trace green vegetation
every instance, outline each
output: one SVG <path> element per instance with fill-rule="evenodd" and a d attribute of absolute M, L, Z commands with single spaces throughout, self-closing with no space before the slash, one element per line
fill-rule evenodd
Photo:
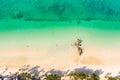
<path fill-rule="evenodd" d="M 46 74 L 44 75 L 46 80 L 61 80 L 61 75 L 56 74 L 52 74 L 48 75 Z"/>
<path fill-rule="evenodd" d="M 77 79 L 86 80 L 100 80 L 99 76 L 94 73 L 90 74 L 89 74 L 82 72 L 74 72 L 76 73 L 71 73 L 67 75 L 71 77 L 69 78 L 72 80 L 79 80 Z"/>
<path fill-rule="evenodd" d="M 116 77 L 109 76 L 105 76 L 106 79 L 109 80 L 120 80 L 120 78 Z"/>
<path fill-rule="evenodd" d="M 10 72 L 10 74 L 6 76 L 7 79 L 8 77 L 8 80 L 14 80 L 12 79 L 23 80 L 101 80 L 99 75 L 103 73 L 103 71 L 101 70 L 95 70 L 95 71 L 91 69 L 85 68 L 87 67 L 79 68 L 75 69 L 74 71 L 69 73 L 69 71 L 64 72 L 59 70 L 55 70 L 53 69 L 46 72 L 44 69 L 38 70 L 39 66 L 34 66 L 36 67 L 29 68 L 29 66 L 25 66 L 27 67 L 24 67 L 18 70 L 20 71 L 13 73 Z M 111 75 L 106 75 L 105 77 L 106 79 L 104 80 L 120 80 L 120 79 L 119 75 L 115 77 L 109 76 Z M 0 79 L 4 80 L 5 76 L 4 78 L 5 74 L 4 76 L 2 75 L 0 75 Z M 41 74 L 42 72 L 42 76 Z"/>
<path fill-rule="evenodd" d="M 28 79 L 32 79 L 30 78 L 32 77 L 30 73 L 24 73 L 24 72 L 20 74 L 22 78 Z"/>
<path fill-rule="evenodd" d="M 90 79 L 87 80 L 100 80 L 100 77 L 94 73 L 92 73 Z"/>
<path fill-rule="evenodd" d="M 82 72 L 74 72 L 76 73 L 71 73 L 67 75 L 70 76 L 71 80 L 73 77 L 74 80 L 81 79 L 86 79 L 88 75 L 86 73 Z"/>

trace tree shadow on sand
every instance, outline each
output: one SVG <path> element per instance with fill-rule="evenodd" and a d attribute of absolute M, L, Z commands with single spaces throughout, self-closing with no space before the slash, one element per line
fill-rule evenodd
<path fill-rule="evenodd" d="M 48 75 L 50 74 L 53 75 L 65 76 L 71 73 L 82 72 L 88 74 L 88 75 L 94 73 L 99 76 L 100 75 L 104 73 L 101 69 L 95 69 L 97 70 L 90 69 L 85 66 L 80 68 L 76 68 L 72 70 L 70 69 L 69 69 L 65 71 L 52 69 L 48 71 L 43 70 L 45 69 L 40 69 L 40 66 L 37 65 L 33 67 L 30 67 L 30 65 L 25 65 L 27 66 L 23 66 L 23 67 L 19 69 L 19 71 L 18 70 L 18 75 L 16 75 L 17 72 L 14 73 L 9 75 L 10 76 L 6 76 L 8 77 L 6 78 L 13 79 L 19 75 L 23 75 L 22 74 L 26 75 L 26 73 L 30 75 L 32 76 L 30 77 L 35 77 L 32 75 L 38 75 L 36 76 L 43 77 L 41 76 L 45 74 Z M 7 70 L 8 72 L 8 68 L 4 68 L 6 69 L 1 73 L 4 74 Z M 1 75 L 2 77 L 0 78 L 4 78 L 6 77 Z M 20 72 L 21 72 L 23 73 L 19 73 Z"/>
<path fill-rule="evenodd" d="M 85 66 L 81 68 L 76 68 L 75 67 L 74 72 L 84 72 L 88 74 L 95 73 L 96 75 L 100 75 L 104 73 L 105 72 L 100 69 L 95 69 L 97 70 L 90 69 Z"/>
<path fill-rule="evenodd" d="M 67 74 L 75 72 L 84 72 L 88 74 L 96 73 L 94 74 L 99 75 L 100 75 L 104 73 L 105 72 L 100 69 L 95 69 L 97 70 L 90 69 L 85 66 L 81 68 L 76 68 L 73 70 L 72 71 L 68 69 L 67 71 L 64 71 L 52 69 L 46 72 L 46 74 L 50 73 L 51 74 Z"/>
<path fill-rule="evenodd" d="M 59 70 L 52 69 L 48 71 L 47 70 L 46 74 L 50 74 L 48 73 L 53 74 L 59 74 L 59 75 L 63 74 L 63 71 Z"/>
<path fill-rule="evenodd" d="M 7 66 L 0 74 L 1 75 L 2 75 L 8 71 L 8 70 Z"/>
<path fill-rule="evenodd" d="M 32 74 L 38 74 L 39 75 L 41 73 L 45 73 L 45 70 L 44 69 L 40 69 L 40 66 L 37 65 L 31 68 L 29 67 L 31 66 L 23 66 L 23 68 L 19 69 L 19 71 L 26 72 Z"/>

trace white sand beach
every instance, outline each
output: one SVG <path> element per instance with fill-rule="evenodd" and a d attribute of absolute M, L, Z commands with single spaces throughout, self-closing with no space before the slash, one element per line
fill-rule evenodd
<path fill-rule="evenodd" d="M 7 67 L 8 67 L 8 71 L 14 72 L 14 70 L 18 69 L 24 65 L 26 64 L 30 64 L 32 66 L 39 65 L 41 69 L 42 68 L 46 69 L 47 70 L 52 69 L 63 70 L 63 71 L 68 69 L 72 70 L 75 68 L 80 68 L 86 66 L 86 67 L 94 70 L 99 69 L 103 70 L 105 72 L 100 76 L 105 76 L 106 73 L 110 72 L 114 76 L 118 75 L 120 70 L 120 63 L 119 65 L 120 57 L 120 45 L 119 40 L 120 42 L 120 37 L 119 32 L 120 34 L 120 28 L 117 27 L 120 26 L 120 22 L 115 22 L 99 21 L 101 20 L 95 21 L 83 21 L 82 20 L 80 24 L 77 24 L 77 21 L 72 21 L 72 23 L 66 22 L 68 21 L 58 22 L 49 22 L 45 21 L 41 22 L 37 21 L 29 21 L 17 20 L 13 20 L 9 19 L 11 20 L 1 20 L 0 23 L 1 28 L 0 29 L 0 57 L 0 61 L 1 65 L 0 71 Z M 78 38 L 83 39 L 82 46 L 84 52 L 81 56 L 77 55 L 76 45 L 75 47 L 74 43 L 77 39 Z M 113 26 L 117 26 L 115 27 L 119 29 L 112 30 Z M 108 28 L 110 29 L 102 29 L 102 25 L 106 28 L 110 27 Z"/>

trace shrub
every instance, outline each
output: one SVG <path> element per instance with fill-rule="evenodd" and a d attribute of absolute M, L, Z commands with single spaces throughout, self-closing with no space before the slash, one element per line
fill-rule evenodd
<path fill-rule="evenodd" d="M 92 73 L 91 75 L 90 73 L 90 78 L 87 80 L 100 80 L 100 77 L 94 73 Z"/>
<path fill-rule="evenodd" d="M 61 80 L 61 75 L 56 74 L 53 74 L 49 75 L 45 75 L 46 78 L 44 79 L 49 80 Z"/>
<path fill-rule="evenodd" d="M 71 76 L 70 77 L 72 80 L 72 76 L 74 80 L 83 79 L 81 80 L 86 79 L 87 79 L 87 75 L 88 76 L 86 73 L 82 72 L 74 72 L 76 73 L 71 73 L 67 76 Z"/>
<path fill-rule="evenodd" d="M 106 80 L 120 80 L 120 78 L 108 76 L 104 77 L 108 79 Z"/>

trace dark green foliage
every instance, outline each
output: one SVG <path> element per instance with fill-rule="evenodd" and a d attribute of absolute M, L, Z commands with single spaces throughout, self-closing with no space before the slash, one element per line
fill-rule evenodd
<path fill-rule="evenodd" d="M 120 80 L 120 78 L 108 76 L 106 76 L 104 77 L 108 79 L 106 80 Z"/>
<path fill-rule="evenodd" d="M 83 72 L 74 72 L 76 73 L 71 73 L 67 76 L 70 76 L 72 78 L 73 76 L 74 80 L 81 79 L 87 79 L 88 74 L 87 74 Z"/>
<path fill-rule="evenodd" d="M 116 80 L 116 78 L 110 77 L 109 76 L 108 80 Z"/>
<path fill-rule="evenodd" d="M 93 72 L 90 76 L 90 79 L 87 80 L 100 80 L 100 77 L 94 73 Z"/>
<path fill-rule="evenodd" d="M 24 72 L 20 74 L 22 78 L 24 78 L 27 79 L 25 78 L 30 79 L 31 78 L 31 74 L 27 73 L 24 73 Z"/>
<path fill-rule="evenodd" d="M 46 79 L 47 80 L 61 80 L 61 75 L 53 74 L 49 75 L 45 75 Z"/>
<path fill-rule="evenodd" d="M 100 77 L 94 73 L 90 74 L 87 74 L 83 72 L 74 72 L 76 73 L 71 73 L 67 76 L 70 76 L 71 79 L 73 76 L 74 80 L 82 79 L 81 80 L 85 79 L 88 80 L 100 80 Z"/>

